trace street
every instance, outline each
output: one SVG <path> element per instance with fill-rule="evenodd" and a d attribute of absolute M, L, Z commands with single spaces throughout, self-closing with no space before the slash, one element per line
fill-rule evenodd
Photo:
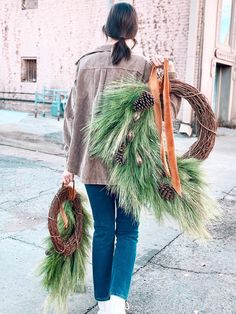
<path fill-rule="evenodd" d="M 218 199 L 224 211 L 224 218 L 210 227 L 214 238 L 204 247 L 198 240 L 183 234 L 175 223 L 166 221 L 165 225 L 159 225 L 149 213 L 143 213 L 141 220 L 138 252 L 129 300 L 133 306 L 136 314 L 199 314 L 236 314 L 236 151 L 236 130 L 219 128 L 215 147 L 209 158 L 203 163 L 213 195 Z M 0 263 L 1 267 L 0 284 L 0 314 L 35 314 L 42 313 L 42 306 L 47 293 L 41 289 L 40 278 L 35 275 L 35 270 L 44 255 L 43 239 L 48 235 L 47 224 L 47 215 L 51 200 L 60 186 L 65 163 L 62 147 L 62 128 L 63 120 L 58 121 L 48 117 L 44 118 L 40 116 L 36 119 L 32 115 L 25 113 L 14 113 L 1 111 L 0 124 L 0 229 Z M 86 293 L 73 295 L 69 301 L 69 313 L 74 314 L 96 313 L 97 309 L 93 294 L 91 267 L 91 261 L 88 266 L 87 285 Z M 196 138 L 190 138 L 177 134 L 176 139 L 177 152 L 184 152 Z M 77 189 L 86 191 L 77 179 L 76 184 Z"/>

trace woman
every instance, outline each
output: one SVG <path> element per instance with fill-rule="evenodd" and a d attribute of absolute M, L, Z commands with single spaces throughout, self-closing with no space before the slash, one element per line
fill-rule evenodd
<path fill-rule="evenodd" d="M 64 132 L 65 147 L 67 154 L 67 167 L 63 175 L 63 182 L 68 185 L 77 174 L 85 185 L 91 206 L 94 220 L 94 230 L 92 252 L 93 275 L 95 299 L 98 301 L 99 313 L 121 314 L 126 313 L 127 301 L 135 261 L 139 222 L 134 222 L 130 215 L 125 215 L 118 203 L 117 196 L 107 192 L 106 187 L 108 180 L 108 173 L 106 168 L 99 159 L 90 159 L 88 152 L 88 144 L 83 143 L 83 134 L 82 129 L 93 116 L 98 97 L 107 84 L 131 74 L 142 81 L 147 82 L 151 71 L 151 64 L 142 56 L 131 52 L 136 43 L 135 37 L 138 29 L 137 15 L 135 10 L 129 3 L 119 3 L 112 6 L 103 30 L 108 42 L 80 58 L 77 63 L 76 78 L 65 109 Z M 162 60 L 156 56 L 151 60 L 158 66 L 162 66 Z M 174 64 L 170 62 L 170 75 L 174 75 Z M 178 103 L 174 98 L 174 105 Z"/>

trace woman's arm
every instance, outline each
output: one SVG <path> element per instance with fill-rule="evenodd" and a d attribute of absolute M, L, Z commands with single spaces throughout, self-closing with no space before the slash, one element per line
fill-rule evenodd
<path fill-rule="evenodd" d="M 77 103 L 76 105 L 77 93 L 77 79 L 79 68 L 79 64 L 77 64 L 76 74 L 75 78 L 74 83 L 70 91 L 68 99 L 65 107 L 64 116 L 63 132 L 64 142 L 64 151 L 66 159 L 66 166 L 63 175 L 63 180 L 64 184 L 68 184 L 74 179 L 74 175 L 73 171 L 69 171 L 68 167 L 68 163 L 69 155 L 71 148 L 72 137 L 74 125 L 74 121 L 76 113 L 76 109 Z"/>
<path fill-rule="evenodd" d="M 69 151 L 71 142 L 72 130 L 73 126 L 74 114 L 74 107 L 75 91 L 75 87 L 74 85 L 71 89 L 65 108 L 64 115 L 63 133 L 64 141 L 64 151 L 66 159 L 66 163 L 67 165 Z M 63 183 L 67 185 L 68 184 L 74 179 L 74 174 L 68 171 L 66 165 L 66 167 L 63 174 Z"/>
<path fill-rule="evenodd" d="M 71 139 L 72 127 L 74 116 L 74 108 L 73 110 L 74 104 L 73 96 L 74 92 L 74 87 L 72 87 L 65 107 L 64 116 L 63 132 L 64 138 L 64 150 L 66 158 L 68 158 L 68 153 L 70 145 Z"/>
<path fill-rule="evenodd" d="M 172 109 L 172 116 L 173 120 L 176 119 L 180 109 L 181 103 L 181 98 L 177 96 L 174 93 L 170 93 L 170 97 Z M 171 71 L 170 73 L 169 71 L 169 77 L 170 81 L 172 79 L 177 79 L 177 75 L 175 71 Z"/>
<path fill-rule="evenodd" d="M 90 101 L 91 87 L 91 75 L 90 71 L 89 74 L 82 68 L 80 64 L 77 64 L 76 76 L 65 111 L 64 134 L 65 145 L 65 149 L 67 154 L 66 163 L 66 169 L 64 173 L 63 179 L 65 184 L 71 181 L 74 175 L 78 175 L 83 156 L 83 152 L 85 148 L 86 144 L 84 141 L 84 133 L 83 129 L 87 124 L 90 114 L 91 106 L 89 105 Z"/>
<path fill-rule="evenodd" d="M 67 166 L 69 151 L 71 142 L 72 132 L 74 117 L 74 107 L 75 91 L 75 87 L 74 85 L 71 89 L 65 108 L 64 115 L 63 133 L 64 141 L 64 151 L 66 159 L 66 164 Z M 63 183 L 67 185 L 68 184 L 74 179 L 74 174 L 68 171 L 66 165 L 63 175 Z"/>

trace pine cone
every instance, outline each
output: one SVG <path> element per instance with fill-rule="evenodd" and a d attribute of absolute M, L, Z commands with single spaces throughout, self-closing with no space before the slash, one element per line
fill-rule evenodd
<path fill-rule="evenodd" d="M 117 163 L 123 165 L 125 162 L 124 155 L 125 149 L 127 145 L 126 145 L 124 141 L 119 147 L 117 152 L 115 154 L 114 158 Z"/>
<path fill-rule="evenodd" d="M 133 107 L 135 112 L 138 111 L 143 111 L 143 110 L 151 108 L 154 104 L 154 100 L 153 96 L 149 93 L 145 91 L 141 95 L 134 103 Z"/>
<path fill-rule="evenodd" d="M 159 189 L 159 193 L 162 198 L 169 201 L 173 200 L 175 197 L 175 191 L 173 187 L 168 184 L 160 184 Z"/>

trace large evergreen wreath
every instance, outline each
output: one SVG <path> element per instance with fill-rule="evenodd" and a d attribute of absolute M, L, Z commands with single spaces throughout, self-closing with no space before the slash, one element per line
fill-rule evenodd
<path fill-rule="evenodd" d="M 182 230 L 190 234 L 204 238 L 211 238 L 206 224 L 222 214 L 216 202 L 209 194 L 201 161 L 195 158 L 185 158 L 177 157 L 177 167 L 182 193 L 177 193 L 172 184 L 171 177 L 167 175 L 163 165 L 160 147 L 160 137 L 156 129 L 152 96 L 148 85 L 129 77 L 129 79 L 114 82 L 105 88 L 97 104 L 92 120 L 84 129 L 85 134 L 84 141 L 89 141 L 89 149 L 91 158 L 99 158 L 107 166 L 109 173 L 109 181 L 106 188 L 118 195 L 119 203 L 127 213 L 132 213 L 135 219 L 139 220 L 141 210 L 149 209 L 159 221 L 169 215 L 178 221 Z"/>

